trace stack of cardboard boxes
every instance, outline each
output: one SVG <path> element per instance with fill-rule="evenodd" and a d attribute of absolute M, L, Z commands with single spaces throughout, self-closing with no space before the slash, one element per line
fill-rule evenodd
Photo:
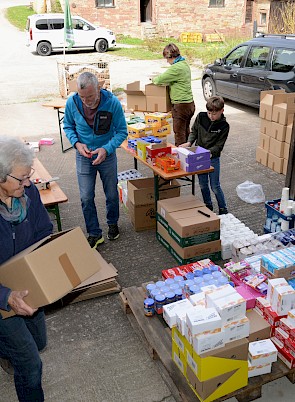
<path fill-rule="evenodd" d="M 161 244 L 165 246 L 179 264 L 185 264 L 205 258 L 209 258 L 213 260 L 221 259 L 220 220 L 218 216 L 207 208 L 205 206 L 203 202 L 197 199 L 192 195 L 170 198 L 171 199 L 158 201 L 157 208 L 157 237 Z"/>
<path fill-rule="evenodd" d="M 127 95 L 127 105 L 128 109 L 132 109 L 136 111 L 161 112 L 167 112 L 171 110 L 171 103 L 169 95 L 169 86 L 157 86 L 153 84 L 149 84 L 145 85 L 145 90 L 142 90 L 139 81 L 135 81 L 135 82 L 127 84 L 125 92 Z"/>
<path fill-rule="evenodd" d="M 154 193 L 154 178 L 144 178 L 140 179 L 127 181 L 127 206 L 132 224 L 133 224 L 135 231 L 140 231 L 150 229 L 154 229 L 156 226 L 155 198 Z M 160 199 L 165 199 L 171 197 L 178 197 L 180 193 L 180 188 L 176 180 L 172 180 L 170 183 L 166 184 L 160 181 L 161 190 L 159 194 Z"/>
<path fill-rule="evenodd" d="M 295 93 L 285 93 L 284 90 L 274 90 L 270 91 L 261 91 L 260 111 L 259 115 L 261 120 L 259 144 L 256 151 L 256 160 L 260 163 L 270 168 L 276 172 L 286 174 L 288 162 L 291 137 L 293 122 L 295 111 Z"/>

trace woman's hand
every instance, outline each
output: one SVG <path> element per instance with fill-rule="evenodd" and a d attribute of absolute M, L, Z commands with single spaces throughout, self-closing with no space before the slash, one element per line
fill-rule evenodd
<path fill-rule="evenodd" d="M 22 291 L 12 291 L 9 296 L 8 300 L 8 304 L 16 314 L 26 316 L 30 316 L 34 314 L 37 310 L 32 308 L 28 305 L 27 305 L 23 299 L 25 297 L 29 294 L 28 290 L 24 290 Z"/>

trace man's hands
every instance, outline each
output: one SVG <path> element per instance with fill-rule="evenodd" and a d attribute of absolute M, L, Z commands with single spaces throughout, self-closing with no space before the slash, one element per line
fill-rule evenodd
<path fill-rule="evenodd" d="M 191 143 L 189 142 L 185 142 L 187 143 L 180 144 L 179 147 L 183 147 L 186 148 L 191 146 Z"/>
<path fill-rule="evenodd" d="M 103 148 L 98 148 L 90 153 L 92 154 L 90 155 L 97 155 L 96 159 L 91 163 L 94 165 L 98 165 L 103 162 L 106 158 L 107 154 L 106 150 Z"/>
<path fill-rule="evenodd" d="M 28 295 L 28 290 L 24 290 L 22 291 L 11 291 L 11 292 L 8 299 L 8 304 L 16 314 L 26 316 L 30 316 L 34 314 L 37 310 L 32 308 L 28 305 L 27 305 L 23 299 L 24 297 Z"/>
<path fill-rule="evenodd" d="M 98 165 L 103 162 L 106 158 L 107 154 L 106 150 L 103 148 L 97 148 L 96 150 L 92 151 L 89 150 L 87 146 L 87 145 L 77 142 L 75 145 L 76 148 L 80 154 L 81 155 L 87 158 L 91 158 L 93 155 L 97 155 L 96 159 L 93 160 L 92 164 L 94 165 Z"/>

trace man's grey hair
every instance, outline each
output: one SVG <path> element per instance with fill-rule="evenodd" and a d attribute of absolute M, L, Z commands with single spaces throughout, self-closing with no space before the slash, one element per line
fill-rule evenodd
<path fill-rule="evenodd" d="M 94 88 L 98 88 L 99 84 L 97 77 L 92 73 L 90 72 L 84 72 L 80 74 L 77 79 L 77 85 L 78 89 L 84 89 L 90 86 L 93 86 Z"/>
<path fill-rule="evenodd" d="M 29 149 L 25 143 L 14 137 L 0 136 L 0 182 L 5 182 L 8 174 L 10 174 L 15 166 L 23 166 L 28 168 L 32 166 L 34 157 L 35 156 L 33 150 Z"/>

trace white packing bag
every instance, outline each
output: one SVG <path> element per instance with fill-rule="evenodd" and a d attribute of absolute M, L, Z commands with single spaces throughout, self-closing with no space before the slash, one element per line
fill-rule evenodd
<path fill-rule="evenodd" d="M 253 183 L 252 181 L 245 181 L 237 186 L 236 189 L 237 194 L 240 199 L 248 203 L 252 204 L 265 202 L 265 195 L 262 188 L 262 185 Z"/>

